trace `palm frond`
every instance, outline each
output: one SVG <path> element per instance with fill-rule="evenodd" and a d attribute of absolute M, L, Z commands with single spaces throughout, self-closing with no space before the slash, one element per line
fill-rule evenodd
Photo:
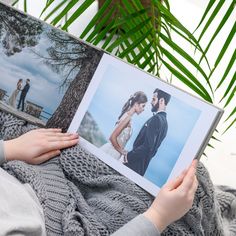
<path fill-rule="evenodd" d="M 221 9 L 225 1 L 226 0 L 219 0 L 217 5 L 212 13 L 209 17 L 209 18 L 206 23 L 202 31 L 201 32 L 200 36 L 199 36 L 198 40 L 200 43 L 200 41 L 213 21 Z M 212 2 L 211 3 L 212 5 Z"/>
<path fill-rule="evenodd" d="M 209 82 L 214 80 L 214 84 L 216 84 L 215 92 L 219 89 L 224 88 L 223 95 L 220 99 L 220 104 L 225 100 L 224 104 L 224 108 L 230 107 L 230 104 L 235 104 L 235 73 L 232 71 L 235 67 L 234 68 L 236 57 L 236 50 L 234 50 L 231 57 L 229 57 L 229 60 L 222 60 L 228 52 L 229 54 L 229 48 L 235 44 L 236 23 L 233 19 L 232 24 L 231 23 L 230 20 L 235 12 L 235 8 L 236 0 L 229 1 L 221 0 L 218 1 L 210 0 L 206 9 L 197 27 L 194 32 L 198 31 L 202 26 L 203 28 L 200 32 L 198 39 L 198 43 L 205 35 L 207 40 L 206 46 L 202 55 L 199 61 L 199 65 L 204 57 L 207 57 L 208 52 L 213 46 L 213 42 L 221 36 L 220 34 L 227 23 L 229 28 L 232 25 L 227 35 L 225 40 L 220 43 L 218 48 L 214 48 L 214 50 L 216 57 L 213 68 L 211 70 L 208 77 Z M 226 120 L 229 123 L 229 117 L 232 118 L 233 120 L 228 126 L 224 132 L 234 125 L 236 114 L 232 112 Z M 226 65 L 225 69 L 221 78 L 215 71 L 222 65 Z M 216 21 L 217 21 L 217 26 L 213 33 L 209 33 L 209 28 L 213 28 Z M 224 12 L 224 14 L 219 14 L 220 12 Z M 230 72 L 234 73 L 232 77 Z M 227 8 L 226 12 L 223 11 Z M 219 79 L 219 81 L 216 80 Z"/>
<path fill-rule="evenodd" d="M 208 53 L 213 46 L 215 41 L 226 26 L 230 21 L 235 11 L 235 0 L 228 1 L 222 0 L 217 1 L 213 0 L 209 0 L 206 8 L 198 24 L 192 34 L 174 15 L 168 0 L 150 0 L 150 4 L 148 8 L 144 8 L 140 0 L 122 0 L 117 3 L 111 0 L 107 0 L 84 29 L 80 37 L 94 45 L 98 45 L 107 51 L 153 74 L 162 77 L 162 67 L 167 70 L 170 74 L 171 81 L 178 80 L 198 95 L 207 101 L 212 102 L 216 91 L 224 86 L 223 96 L 220 99 L 223 106 L 227 108 L 234 103 L 235 93 L 235 73 L 232 78 L 231 73 L 234 67 L 236 56 L 236 51 L 235 49 L 228 61 L 224 61 L 225 69 L 221 76 L 215 76 L 217 68 L 221 65 L 233 42 L 236 30 L 236 23 L 232 24 L 230 32 L 215 51 L 217 56 L 214 61 L 209 61 Z M 67 30 L 96 0 L 86 0 L 81 3 L 79 0 L 47 0 L 44 8 L 41 13 L 41 17 L 44 16 L 44 20 L 50 20 L 54 26 Z M 182 49 L 172 35 L 176 34 L 180 39 L 198 51 L 199 60 L 195 54 L 191 57 L 191 53 Z M 225 121 L 230 123 L 227 128 L 227 130 L 234 125 L 236 117 L 235 108 Z M 216 29 L 210 34 L 210 30 L 216 21 L 218 22 Z M 24 0 L 24 10 L 27 11 L 27 0 Z M 203 48 L 203 37 L 208 39 Z M 226 12 L 221 16 L 222 9 L 226 9 Z M 209 69 L 205 70 L 204 63 L 205 63 Z M 19 0 L 15 0 L 14 4 L 18 3 Z M 213 89 L 213 80 L 216 85 Z"/>

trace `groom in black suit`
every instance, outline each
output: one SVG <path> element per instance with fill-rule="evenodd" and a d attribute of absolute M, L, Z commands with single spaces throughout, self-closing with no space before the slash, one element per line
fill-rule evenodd
<path fill-rule="evenodd" d="M 152 103 L 151 101 L 153 115 L 143 126 L 138 135 L 133 145 L 133 150 L 127 153 L 127 161 L 128 161 L 125 165 L 136 172 L 142 176 L 144 176 L 145 173 L 151 160 L 155 155 L 159 147 L 166 136 L 168 128 L 168 125 L 166 117 L 166 107 L 169 101 L 171 96 L 167 93 L 161 90 L 156 89 L 153 94 Z"/>
<path fill-rule="evenodd" d="M 28 79 L 27 78 L 26 83 L 24 87 L 21 92 L 20 98 L 17 108 L 18 110 L 22 104 L 22 109 L 20 110 L 24 111 L 24 108 L 25 98 L 30 88 L 30 79 Z"/>

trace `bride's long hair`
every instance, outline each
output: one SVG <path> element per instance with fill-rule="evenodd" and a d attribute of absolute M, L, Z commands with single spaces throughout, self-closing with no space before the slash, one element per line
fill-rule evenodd
<path fill-rule="evenodd" d="M 120 116 L 118 118 L 118 122 L 120 119 L 124 114 L 125 113 L 131 109 L 135 103 L 141 104 L 142 103 L 146 103 L 148 99 L 147 98 L 146 94 L 144 93 L 145 92 L 140 91 L 136 92 L 132 95 L 130 97 L 126 103 L 124 105 L 121 112 Z"/>
<path fill-rule="evenodd" d="M 17 83 L 17 86 L 19 86 L 19 84 L 23 82 L 23 79 L 19 79 Z"/>

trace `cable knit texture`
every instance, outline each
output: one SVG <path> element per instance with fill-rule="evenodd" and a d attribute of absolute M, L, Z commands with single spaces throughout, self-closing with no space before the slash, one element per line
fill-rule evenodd
<path fill-rule="evenodd" d="M 154 198 L 126 178 L 122 176 L 92 155 L 77 145 L 77 146 L 64 150 L 61 155 L 47 162 L 37 166 L 29 165 L 23 162 L 17 161 L 12 161 L 4 164 L 3 168 L 18 179 L 23 183 L 29 183 L 35 191 L 43 208 L 45 216 L 47 234 L 50 236 L 70 235 L 93 236 L 104 236 L 109 235 L 118 229 L 137 215 L 145 211 L 151 203 Z M 214 187 L 210 179 L 207 170 L 200 162 L 197 169 L 197 174 L 199 182 L 199 186 L 197 190 L 193 206 L 187 214 L 179 220 L 168 227 L 161 235 L 194 236 L 210 235 L 215 236 L 219 235 L 226 236 L 236 235 L 236 190 L 223 186 Z M 14 138 L 32 129 L 37 128 L 9 114 L 0 112 L 0 138 L 5 140 Z"/>

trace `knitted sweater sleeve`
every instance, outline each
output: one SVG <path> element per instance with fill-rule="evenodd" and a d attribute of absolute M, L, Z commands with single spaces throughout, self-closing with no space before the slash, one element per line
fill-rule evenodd
<path fill-rule="evenodd" d="M 5 161 L 4 149 L 3 144 L 3 140 L 0 140 L 0 167 Z"/>
<path fill-rule="evenodd" d="M 122 227 L 119 230 L 112 234 L 112 236 L 121 236 L 125 235 L 134 236 L 160 236 L 160 234 L 158 230 L 153 224 L 153 223 L 148 220 L 145 216 L 141 215 L 139 215 Z"/>

